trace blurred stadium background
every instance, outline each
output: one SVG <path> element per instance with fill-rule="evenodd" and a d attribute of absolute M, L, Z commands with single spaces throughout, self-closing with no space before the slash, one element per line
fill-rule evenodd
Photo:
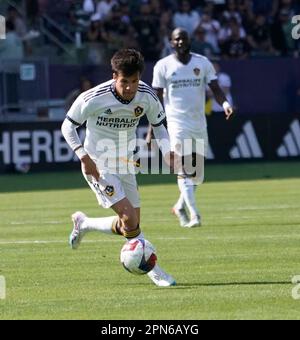
<path fill-rule="evenodd" d="M 182 319 L 215 318 L 299 318 L 299 303 L 291 298 L 292 277 L 298 274 L 300 207 L 300 41 L 291 37 L 296 25 L 291 19 L 300 12 L 300 0 L 189 0 L 109 0 L 105 1 L 81 0 L 0 0 L 0 14 L 6 23 L 6 38 L 0 40 L 0 274 L 7 278 L 7 299 L 0 302 L 0 318 L 149 318 Z M 191 33 L 194 51 L 205 55 L 219 65 L 223 88 L 231 94 L 237 115 L 226 124 L 222 113 L 218 112 L 208 94 L 207 109 L 210 143 L 206 181 L 198 196 L 205 220 L 204 227 L 190 235 L 179 229 L 169 211 L 178 194 L 174 178 L 166 176 L 140 176 L 144 216 L 143 228 L 159 249 L 165 266 L 178 278 L 179 288 L 158 293 L 144 278 L 141 284 L 124 272 L 118 263 L 118 255 L 122 242 L 96 235 L 90 239 L 76 255 L 71 254 L 65 243 L 70 227 L 69 216 L 75 209 L 84 209 L 93 216 L 99 215 L 99 208 L 79 174 L 79 163 L 62 138 L 60 127 L 68 107 L 85 86 L 95 85 L 111 78 L 109 59 L 120 47 L 132 47 L 142 50 L 148 64 L 142 79 L 151 84 L 153 64 L 171 51 L 167 38 L 176 25 L 185 26 Z M 141 138 L 145 135 L 147 122 L 142 120 L 138 133 Z M 176 256 L 179 248 L 182 254 L 179 260 Z M 87 282 L 91 283 L 90 289 L 86 289 Z M 76 289 L 76 295 L 68 293 Z"/>

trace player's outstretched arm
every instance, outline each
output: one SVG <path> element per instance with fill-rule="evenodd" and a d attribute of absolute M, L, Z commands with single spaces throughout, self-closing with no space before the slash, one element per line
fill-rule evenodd
<path fill-rule="evenodd" d="M 224 93 L 220 87 L 217 81 L 218 80 L 212 80 L 209 84 L 209 86 L 214 95 L 215 98 L 218 103 L 223 107 L 227 121 L 229 119 L 233 113 L 233 109 L 229 103 L 228 102 Z"/>

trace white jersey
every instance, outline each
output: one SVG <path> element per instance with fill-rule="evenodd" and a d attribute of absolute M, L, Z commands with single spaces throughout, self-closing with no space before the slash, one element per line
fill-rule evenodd
<path fill-rule="evenodd" d="M 165 114 L 162 106 L 158 98 L 149 85 L 141 81 L 139 83 L 138 90 L 134 98 L 130 101 L 125 101 L 116 94 L 114 80 L 110 80 L 93 88 L 81 94 L 76 100 L 70 109 L 67 114 L 67 119 L 77 126 L 82 125 L 86 120 L 86 135 L 84 147 L 92 159 L 98 162 L 101 157 L 103 158 L 103 154 L 108 155 L 110 159 L 114 159 L 117 169 L 121 158 L 125 161 L 131 159 L 135 148 L 136 134 L 136 129 L 142 116 L 146 114 L 149 122 L 154 126 L 158 126 L 162 124 L 165 118 Z"/>
<path fill-rule="evenodd" d="M 164 101 L 168 125 L 169 128 L 189 129 L 194 131 L 206 129 L 207 125 L 205 114 L 205 101 L 206 85 L 217 78 L 215 70 L 212 64 L 206 57 L 191 53 L 191 59 L 187 65 L 181 63 L 173 54 L 158 61 L 154 68 L 152 88 L 165 88 L 165 94 Z"/>

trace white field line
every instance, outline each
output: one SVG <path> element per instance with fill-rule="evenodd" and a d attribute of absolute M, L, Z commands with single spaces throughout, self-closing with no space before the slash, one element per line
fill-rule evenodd
<path fill-rule="evenodd" d="M 203 237 L 202 242 L 210 241 L 215 241 L 219 240 L 224 241 L 245 241 L 271 239 L 276 240 L 276 239 L 280 240 L 285 239 L 300 239 L 300 234 L 291 234 L 287 235 L 279 234 L 277 235 L 266 235 L 244 236 L 245 237 L 238 236 L 234 236 L 224 237 L 223 235 L 217 236 L 213 236 Z M 67 240 L 11 240 L 9 241 L 0 241 L 0 245 L 25 245 L 46 244 L 68 244 Z M 151 240 L 166 240 L 177 241 L 175 240 L 182 241 L 190 241 L 195 239 L 192 237 L 152 237 Z M 120 238 L 116 239 L 112 238 L 113 239 L 85 240 L 84 239 L 83 243 L 101 243 L 120 242 Z"/>
<path fill-rule="evenodd" d="M 29 224 L 38 225 L 36 224 L 42 225 L 46 225 L 51 224 L 55 225 L 58 224 L 62 224 L 65 222 L 59 221 L 13 221 L 8 224 L 13 225 L 31 225 Z"/>
<path fill-rule="evenodd" d="M 254 205 L 248 206 L 236 207 L 233 209 L 242 211 L 247 210 L 267 210 L 274 209 L 274 210 L 278 209 L 282 210 L 283 209 L 298 209 L 299 207 L 299 205 L 291 205 L 287 204 L 277 205 L 271 204 L 273 205 L 258 206 Z M 226 210 L 225 208 L 224 210 Z"/>
<path fill-rule="evenodd" d="M 68 244 L 68 240 L 52 240 L 54 241 L 46 240 L 21 240 L 17 241 L 11 240 L 13 241 L 0 241 L 0 245 L 11 245 L 9 244 L 16 245 L 22 245 L 47 244 Z M 85 240 L 81 242 L 83 243 L 105 243 L 116 242 L 120 242 L 120 237 L 119 239 L 115 239 L 107 240 L 109 239 L 89 240 Z M 176 237 L 178 238 L 172 237 L 165 237 L 163 238 L 154 238 L 157 240 L 191 240 L 194 238 L 180 237 Z"/>
<path fill-rule="evenodd" d="M 10 225 L 15 226 L 32 225 L 36 226 L 37 225 L 57 225 L 61 224 L 62 225 L 66 224 L 70 225 L 71 223 L 72 222 L 58 221 L 13 221 L 8 223 L 4 223 L 1 225 Z M 206 217 L 206 221 L 208 222 L 213 221 L 217 218 L 219 221 L 226 220 L 249 220 L 256 219 L 257 215 L 253 216 L 249 215 L 237 216 L 239 215 L 231 216 L 227 216 L 223 214 L 222 216 L 219 215 L 215 213 L 215 214 L 214 218 Z M 279 214 L 282 217 L 279 212 L 278 214 L 269 215 L 263 214 L 264 219 L 277 219 Z M 154 223 L 161 222 L 161 223 L 170 222 L 170 219 L 165 219 L 161 218 L 156 220 L 154 217 L 152 220 Z M 292 217 L 293 218 L 300 218 L 300 214 L 289 214 L 288 218 Z M 295 224 L 297 223 L 299 222 L 295 222 Z"/>
<path fill-rule="evenodd" d="M 281 219 L 283 217 L 291 218 L 290 217 L 296 218 L 300 218 L 300 215 L 296 214 L 291 214 L 284 216 L 280 213 L 276 214 L 270 215 L 263 214 L 259 216 L 255 215 L 251 216 L 252 215 L 247 216 L 243 215 L 244 216 L 218 216 L 218 218 L 223 219 L 237 219 L 235 220 L 242 219 L 257 219 L 257 217 L 271 218 L 278 219 L 278 215 L 280 215 Z"/>

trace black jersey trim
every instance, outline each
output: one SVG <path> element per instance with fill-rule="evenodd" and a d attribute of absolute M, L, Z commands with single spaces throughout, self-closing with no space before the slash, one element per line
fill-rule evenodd
<path fill-rule="evenodd" d="M 106 86 L 84 96 L 85 103 L 86 102 L 87 102 L 92 99 L 96 97 L 106 93 L 109 92 L 110 86 L 109 84 L 108 86 Z"/>
<path fill-rule="evenodd" d="M 164 118 L 160 123 L 156 124 L 151 124 L 153 128 L 154 127 L 158 127 L 162 125 L 163 125 L 163 124 L 165 120 Z"/>
<path fill-rule="evenodd" d="M 130 100 L 125 100 L 118 95 L 115 89 L 115 83 L 114 83 L 110 85 L 110 90 L 111 92 L 118 101 L 123 104 L 126 105 L 130 104 L 133 100 L 134 98 Z"/>
<path fill-rule="evenodd" d="M 75 121 L 70 117 L 67 115 L 66 118 L 67 119 L 73 124 L 77 126 L 80 126 L 83 125 Z"/>
<path fill-rule="evenodd" d="M 159 99 L 153 88 L 147 85 L 141 85 L 140 83 L 139 88 L 139 89 L 143 90 L 147 90 L 152 93 L 155 98 L 157 98 L 158 101 Z"/>
<path fill-rule="evenodd" d="M 159 100 L 155 95 L 154 96 L 152 92 L 148 90 L 144 90 L 138 89 L 138 92 L 142 93 L 146 93 L 150 94 L 153 98 L 154 100 L 158 102 Z"/>

